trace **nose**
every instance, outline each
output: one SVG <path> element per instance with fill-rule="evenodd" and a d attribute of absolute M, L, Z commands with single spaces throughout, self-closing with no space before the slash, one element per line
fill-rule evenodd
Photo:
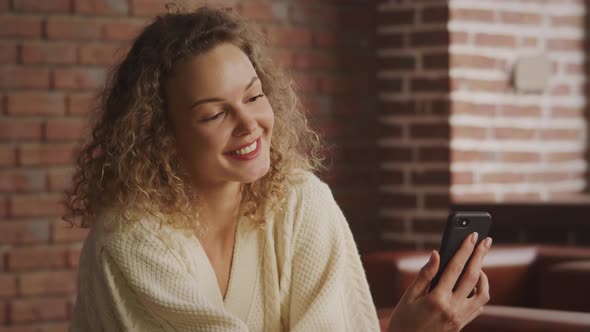
<path fill-rule="evenodd" d="M 248 135 L 255 132 L 258 125 L 255 117 L 247 110 L 242 107 L 237 107 L 234 113 L 236 117 L 237 122 L 237 126 L 234 130 L 234 136 L 243 136 Z"/>

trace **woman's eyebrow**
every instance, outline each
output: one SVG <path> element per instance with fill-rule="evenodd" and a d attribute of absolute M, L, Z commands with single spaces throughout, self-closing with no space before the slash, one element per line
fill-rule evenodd
<path fill-rule="evenodd" d="M 213 97 L 211 98 L 207 98 L 195 101 L 188 109 L 192 109 L 202 104 L 212 102 L 221 102 L 225 100 L 222 98 L 217 97 Z M 255 82 L 259 80 L 258 76 L 254 76 L 246 86 L 244 90 L 245 91 L 249 89 Z"/>

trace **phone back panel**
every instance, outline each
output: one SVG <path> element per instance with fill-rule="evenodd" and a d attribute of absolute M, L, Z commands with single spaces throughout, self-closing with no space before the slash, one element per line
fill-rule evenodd
<path fill-rule="evenodd" d="M 478 239 L 475 247 L 484 239 L 488 236 L 490 230 L 492 219 L 491 215 L 486 212 L 455 212 L 448 217 L 439 252 L 441 260 L 439 270 L 431 283 L 430 289 L 434 288 L 438 282 L 447 265 L 468 235 L 474 232 L 478 232 Z M 470 222 L 464 227 L 460 226 L 460 220 L 467 220 Z M 465 266 L 469 264 L 471 257 L 470 257 Z"/>

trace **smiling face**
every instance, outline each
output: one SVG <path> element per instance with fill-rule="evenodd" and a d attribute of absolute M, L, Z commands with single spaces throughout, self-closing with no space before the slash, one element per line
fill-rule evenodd
<path fill-rule="evenodd" d="M 270 165 L 270 146 L 274 117 L 271 105 L 262 90 L 262 85 L 252 64 L 246 54 L 238 47 L 229 43 L 223 43 L 202 54 L 188 58 L 176 64 L 173 77 L 169 79 L 165 87 L 168 104 L 168 111 L 173 122 L 178 152 L 181 161 L 191 175 L 193 184 L 200 188 L 232 182 L 249 183 L 261 178 L 268 172 Z"/>

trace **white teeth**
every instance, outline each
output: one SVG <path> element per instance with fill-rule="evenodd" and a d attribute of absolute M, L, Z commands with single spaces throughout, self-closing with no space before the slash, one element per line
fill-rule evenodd
<path fill-rule="evenodd" d="M 235 151 L 231 153 L 233 154 L 240 155 L 244 155 L 249 153 L 255 150 L 257 146 L 257 141 L 254 141 L 251 145 L 241 149 Z"/>

